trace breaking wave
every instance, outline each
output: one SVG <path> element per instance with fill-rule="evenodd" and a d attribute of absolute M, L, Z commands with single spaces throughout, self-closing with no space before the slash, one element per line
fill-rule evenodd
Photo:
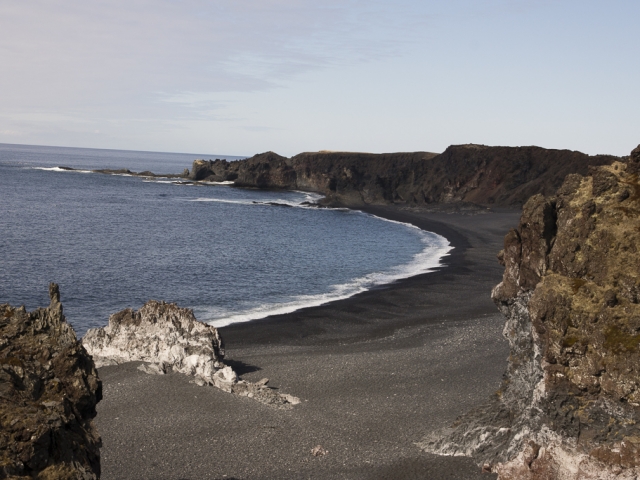
<path fill-rule="evenodd" d="M 216 327 L 222 327 L 227 325 L 261 319 L 270 316 L 291 313 L 301 309 L 318 306 L 331 302 L 345 299 L 379 286 L 393 283 L 399 280 L 422 274 L 431 272 L 442 265 L 441 261 L 453 248 L 446 238 L 431 232 L 424 231 L 413 225 L 377 217 L 385 221 L 400 224 L 406 227 L 420 230 L 421 240 L 424 245 L 423 250 L 415 255 L 408 263 L 402 264 L 383 271 L 371 273 L 340 284 L 332 285 L 327 292 L 313 295 L 297 295 L 283 301 L 275 303 L 263 303 L 240 311 L 208 306 L 199 306 L 193 307 L 197 317 Z"/>

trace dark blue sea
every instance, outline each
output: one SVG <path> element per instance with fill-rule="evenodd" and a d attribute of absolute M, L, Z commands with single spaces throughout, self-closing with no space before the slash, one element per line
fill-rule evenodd
<path fill-rule="evenodd" d="M 107 325 L 109 315 L 127 307 L 139 308 L 149 299 L 163 300 L 192 308 L 198 319 L 220 326 L 258 319 L 348 297 L 371 288 L 434 269 L 449 249 L 447 239 L 408 225 L 381 219 L 358 211 L 311 208 L 302 204 L 321 197 L 311 193 L 249 190 L 223 185 L 194 186 L 176 183 L 171 179 L 146 180 L 138 177 L 87 173 L 92 168 L 119 168 L 160 173 L 180 173 L 197 158 L 240 158 L 211 154 L 180 154 L 31 146 L 0 144 L 0 303 L 23 304 L 29 309 L 48 305 L 48 282 L 58 282 L 67 319 L 81 337 L 88 328 Z M 58 166 L 72 167 L 83 171 L 63 171 Z"/>

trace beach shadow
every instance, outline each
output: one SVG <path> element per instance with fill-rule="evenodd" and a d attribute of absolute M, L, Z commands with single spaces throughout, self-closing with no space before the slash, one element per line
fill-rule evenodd
<path fill-rule="evenodd" d="M 240 376 L 244 374 L 255 372 L 261 370 L 261 368 L 256 366 L 247 364 L 241 361 L 229 359 L 224 358 L 224 363 L 229 366 Z"/>

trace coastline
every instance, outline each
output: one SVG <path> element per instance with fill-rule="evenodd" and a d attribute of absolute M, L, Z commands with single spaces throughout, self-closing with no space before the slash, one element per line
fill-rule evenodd
<path fill-rule="evenodd" d="M 242 323 L 249 323 L 275 317 L 281 317 L 306 309 L 321 307 L 327 304 L 342 301 L 371 290 L 379 290 L 409 278 L 433 272 L 443 268 L 443 259 L 447 257 L 454 248 L 446 237 L 433 232 L 412 223 L 396 220 L 375 214 L 375 210 L 367 211 L 361 208 L 349 208 L 350 211 L 420 232 L 423 245 L 422 251 L 416 253 L 410 261 L 386 269 L 375 271 L 359 277 L 349 279 L 344 283 L 331 285 L 330 288 L 335 291 L 327 291 L 320 294 L 300 295 L 282 303 L 267 304 L 268 308 L 263 305 L 259 308 L 233 313 L 227 317 L 208 319 L 204 316 L 201 320 L 219 329 Z M 311 208 L 306 206 L 294 205 L 299 208 Z M 394 216 L 387 213 L 382 214 L 388 216 Z M 341 207 L 336 210 L 347 210 Z"/>
<path fill-rule="evenodd" d="M 127 365 L 99 369 L 104 385 L 104 399 L 98 406 L 97 426 L 103 438 L 103 478 L 270 478 L 487 478 L 470 459 L 427 456 L 413 444 L 429 432 L 452 422 L 458 415 L 484 402 L 496 389 L 506 365 L 507 345 L 500 333 L 505 322 L 489 298 L 490 289 L 501 280 L 502 270 L 495 257 L 509 228 L 515 226 L 521 212 L 510 209 L 475 215 L 422 212 L 390 206 L 367 206 L 358 209 L 381 217 L 412 224 L 446 237 L 454 248 L 437 271 L 412 277 L 335 302 L 286 314 L 220 328 L 230 364 L 247 380 L 269 377 L 271 385 L 304 399 L 293 411 L 283 413 L 213 389 L 196 387 L 184 375 L 148 376 Z M 314 457 L 308 452 L 318 443 L 330 452 L 324 457 Z"/>
<path fill-rule="evenodd" d="M 453 248 L 441 261 L 441 266 L 430 272 L 395 281 L 355 295 L 351 297 L 317 306 L 297 310 L 288 314 L 270 316 L 254 322 L 238 323 L 219 328 L 225 340 L 242 345 L 259 345 L 272 342 L 271 338 L 296 344 L 310 341 L 309 337 L 322 336 L 323 343 L 330 342 L 329 329 L 336 335 L 334 341 L 341 343 L 348 340 L 358 341 L 365 337 L 371 339 L 390 334 L 394 329 L 423 323 L 423 319 L 409 315 L 399 315 L 399 311 L 390 312 L 383 318 L 377 318 L 376 328 L 372 329 L 355 318 L 367 311 L 371 312 L 377 308 L 381 294 L 386 297 L 397 297 L 398 310 L 404 309 L 403 297 L 413 297 L 422 289 L 428 289 L 438 286 L 443 295 L 448 283 L 455 283 L 451 276 L 464 275 L 468 272 L 466 257 L 469 248 L 477 249 L 483 238 L 471 239 L 462 232 L 461 228 L 469 229 L 486 219 L 492 223 L 495 218 L 508 218 L 504 223 L 504 230 L 493 228 L 491 233 L 498 235 L 501 241 L 510 228 L 516 225 L 520 215 L 520 209 L 501 209 L 493 212 L 474 215 L 426 212 L 419 210 L 406 210 L 393 206 L 366 206 L 353 208 L 389 220 L 412 224 L 419 228 L 445 237 Z M 503 269 L 494 257 L 502 247 L 496 246 L 491 259 L 484 259 L 486 274 L 496 279 L 494 283 L 488 282 L 489 287 L 484 298 L 469 299 L 468 305 L 453 315 L 457 319 L 464 319 L 468 309 L 487 314 L 497 313 L 496 308 L 489 297 L 491 288 L 500 281 Z M 333 321 L 322 322 L 328 318 L 341 318 L 340 326 Z M 449 306 L 442 305 L 447 311 Z"/>

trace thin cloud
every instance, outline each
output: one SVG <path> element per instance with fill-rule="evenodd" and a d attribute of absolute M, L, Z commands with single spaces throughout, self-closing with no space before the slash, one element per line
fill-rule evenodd
<path fill-rule="evenodd" d="M 76 130 L 79 122 L 99 123 L 105 128 L 143 122 L 165 124 L 183 118 L 221 120 L 221 110 L 230 105 L 235 94 L 263 92 L 283 88 L 302 74 L 343 65 L 351 65 L 399 55 L 403 44 L 411 41 L 412 34 L 420 31 L 417 25 L 407 26 L 407 9 L 414 8 L 410 2 L 391 5 L 384 1 L 224 0 L 213 2 L 202 0 L 127 0 L 84 2 L 77 0 L 56 1 L 34 0 L 29 2 L 9 1 L 0 3 L 0 59 L 4 67 L 0 80 L 0 92 L 12 92 L 0 96 L 0 109 L 29 132 L 36 133 L 51 128 L 53 122 L 58 122 L 57 128 Z"/>
<path fill-rule="evenodd" d="M 280 148 L 291 150 L 332 142 L 349 149 L 429 148 L 468 140 L 469 132 L 496 143 L 542 143 L 567 125 L 576 129 L 575 149 L 597 137 L 603 117 L 613 120 L 608 142 L 631 135 L 633 122 L 618 120 L 630 116 L 637 93 L 637 65 L 629 61 L 638 38 L 631 19 L 637 17 L 638 6 L 627 1 L 610 8 L 600 2 L 569 0 L 395 0 L 98 0 L 87 2 L 73 0 L 0 1 L 0 132 L 20 132 L 25 142 L 127 148 L 182 150 L 212 150 L 211 145 L 227 145 L 227 153 Z M 85 132 L 101 131 L 99 144 Z"/>
<path fill-rule="evenodd" d="M 397 53 L 398 48 L 392 32 L 398 26 L 388 14 L 383 17 L 375 2 L 329 2 L 254 0 L 213 2 L 194 0 L 183 2 L 132 0 L 125 2 L 3 2 L 0 6 L 0 55 L 6 72 L 0 82 L 3 87 L 18 87 L 22 81 L 25 88 L 18 89 L 14 107 L 29 99 L 58 106 L 73 104 L 85 105 L 90 96 L 104 96 L 114 99 L 139 91 L 197 92 L 259 91 L 267 89 L 300 73 L 338 63 L 364 61 Z"/>

